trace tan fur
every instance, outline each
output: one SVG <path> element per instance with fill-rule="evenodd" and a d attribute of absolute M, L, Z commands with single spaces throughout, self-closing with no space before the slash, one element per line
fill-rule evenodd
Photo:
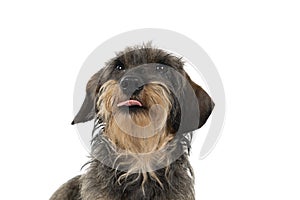
<path fill-rule="evenodd" d="M 107 126 L 105 134 L 117 147 L 130 153 L 147 153 L 155 151 L 163 147 L 167 142 L 171 140 L 173 136 L 169 134 L 166 125 L 167 116 L 171 107 L 171 105 L 166 87 L 159 84 L 153 83 L 146 85 L 140 96 L 143 97 L 142 101 L 146 107 L 150 108 L 150 110 L 141 111 L 131 114 L 118 111 L 116 104 L 122 100 L 122 93 L 118 85 L 115 81 L 111 80 L 107 82 L 100 88 L 101 94 L 98 99 L 97 104 L 98 113 L 97 115 L 102 117 Z"/>
<path fill-rule="evenodd" d="M 148 110 L 132 113 L 120 112 L 116 105 L 122 100 L 123 95 L 116 81 L 110 80 L 103 85 L 100 89 L 100 95 L 97 102 L 98 116 L 102 118 L 107 127 L 104 133 L 119 151 L 118 153 L 123 156 L 127 154 L 135 158 L 134 166 L 131 166 L 131 170 L 120 177 L 118 181 L 121 181 L 127 177 L 130 173 L 141 172 L 143 179 L 142 186 L 148 177 L 148 174 L 162 185 L 151 167 L 154 162 L 159 162 L 159 160 L 154 160 L 153 153 L 164 148 L 168 142 L 172 140 L 174 136 L 166 127 L 166 120 L 171 107 L 169 92 L 166 86 L 159 83 L 151 83 L 145 86 L 140 96 L 144 98 L 141 100 L 146 107 L 151 108 Z"/>

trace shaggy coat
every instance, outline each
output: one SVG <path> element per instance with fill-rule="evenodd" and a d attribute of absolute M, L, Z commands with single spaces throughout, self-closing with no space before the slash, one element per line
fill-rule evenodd
<path fill-rule="evenodd" d="M 125 49 L 114 58 L 107 62 L 106 66 L 93 75 L 87 84 L 86 91 L 86 96 L 81 108 L 74 119 L 73 124 L 94 120 L 94 126 L 92 143 L 91 160 L 87 163 L 88 167 L 85 173 L 70 180 L 59 188 L 49 200 L 69 199 L 74 200 L 182 200 L 194 200 L 194 180 L 193 171 L 189 162 L 188 158 L 193 131 L 203 126 L 213 110 L 214 104 L 210 97 L 202 88 L 192 81 L 183 68 L 184 63 L 181 59 L 160 49 L 155 48 L 149 45 L 144 45 Z"/>

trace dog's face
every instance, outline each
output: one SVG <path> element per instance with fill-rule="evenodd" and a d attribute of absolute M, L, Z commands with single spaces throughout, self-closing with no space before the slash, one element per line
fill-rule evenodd
<path fill-rule="evenodd" d="M 95 74 L 88 82 L 86 91 L 87 93 L 83 105 L 72 123 L 84 122 L 96 118 L 106 124 L 105 132 L 104 133 L 116 147 L 131 153 L 146 153 L 155 151 L 164 147 L 168 142 L 174 138 L 176 134 L 181 134 L 195 130 L 201 127 L 206 121 L 212 111 L 214 104 L 208 94 L 199 86 L 193 82 L 183 68 L 183 62 L 178 58 L 162 50 L 149 47 L 136 47 L 127 49 L 108 62 L 105 67 Z"/>

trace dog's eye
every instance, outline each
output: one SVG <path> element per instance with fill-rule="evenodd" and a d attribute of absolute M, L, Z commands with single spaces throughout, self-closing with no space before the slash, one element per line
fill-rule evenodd
<path fill-rule="evenodd" d="M 125 66 L 120 62 L 118 62 L 118 64 L 117 62 L 115 66 L 117 66 L 115 68 L 120 71 L 123 70 L 125 70 Z"/>
<path fill-rule="evenodd" d="M 126 68 L 122 65 L 117 65 L 116 68 L 118 70 L 124 70 Z"/>
<path fill-rule="evenodd" d="M 160 65 L 156 65 L 156 71 L 158 71 L 162 73 L 167 71 L 167 67 L 163 65 L 159 64 Z"/>

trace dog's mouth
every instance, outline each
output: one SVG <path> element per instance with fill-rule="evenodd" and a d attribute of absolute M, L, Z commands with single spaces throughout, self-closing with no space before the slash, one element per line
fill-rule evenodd
<path fill-rule="evenodd" d="M 118 108 L 128 110 L 128 108 L 130 112 L 135 111 L 140 111 L 145 109 L 144 105 L 143 104 L 140 100 L 134 99 L 130 99 L 128 100 L 122 101 L 117 104 L 117 106 Z"/>
<path fill-rule="evenodd" d="M 143 107 L 143 105 L 140 101 L 132 99 L 128 99 L 130 100 L 126 100 L 118 103 L 117 106 L 117 107 L 121 107 L 125 106 L 126 107 Z"/>

